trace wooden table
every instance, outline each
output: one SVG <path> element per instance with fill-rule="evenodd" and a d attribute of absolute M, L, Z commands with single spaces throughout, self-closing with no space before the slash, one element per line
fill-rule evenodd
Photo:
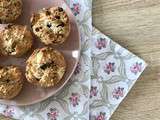
<path fill-rule="evenodd" d="M 114 114 L 111 120 L 160 120 L 160 62 L 160 0 L 93 0 L 93 24 L 101 31 L 112 38 L 112 39 L 131 51 L 137 55 L 143 58 L 149 65 L 148 67 L 135 85 L 131 91 Z"/>
<path fill-rule="evenodd" d="M 97 28 L 117 42 L 145 60 L 149 65 L 148 67 L 138 81 L 124 101 L 122 103 L 118 109 L 113 115 L 112 120 L 160 120 L 160 62 L 160 0 L 93 0 L 93 23 Z"/>

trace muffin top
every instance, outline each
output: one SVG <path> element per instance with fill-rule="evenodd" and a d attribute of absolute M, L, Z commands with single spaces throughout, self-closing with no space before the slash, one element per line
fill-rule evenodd
<path fill-rule="evenodd" d="M 11 22 L 15 20 L 21 15 L 22 9 L 22 1 L 20 0 L 0 0 L 0 23 L 6 23 Z"/>
<path fill-rule="evenodd" d="M 52 7 L 50 8 L 41 10 L 38 12 L 32 15 L 31 20 L 31 26 L 35 35 L 39 37 L 42 42 L 47 45 L 52 44 L 56 45 L 59 44 L 63 43 L 67 38 L 69 36 L 70 30 L 70 25 L 69 18 L 67 14 L 63 9 L 64 8 L 56 7 Z"/>
<path fill-rule="evenodd" d="M 4 28 L 0 33 L 0 51 L 2 55 L 3 55 L 20 56 L 24 54 L 31 48 L 32 44 L 32 38 L 33 40 L 31 32 L 28 29 L 27 31 L 27 26 L 18 25 L 10 24 L 9 24 L 4 27 Z"/>
<path fill-rule="evenodd" d="M 32 55 L 31 55 L 27 61 L 26 72 L 26 77 L 29 82 L 35 85 L 37 85 L 43 87 L 48 87 L 55 86 L 62 78 L 65 72 L 66 68 L 66 63 L 64 58 L 62 54 L 54 49 L 49 47 L 45 47 L 45 48 L 35 50 Z"/>
<path fill-rule="evenodd" d="M 11 99 L 18 95 L 19 92 L 21 91 L 23 83 L 21 70 L 17 67 L 13 66 L 8 66 L 4 67 L 0 67 L 0 98 L 5 99 Z"/>

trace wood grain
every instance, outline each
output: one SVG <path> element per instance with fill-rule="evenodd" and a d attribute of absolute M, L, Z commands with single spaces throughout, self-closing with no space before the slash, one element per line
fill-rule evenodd
<path fill-rule="evenodd" d="M 159 66 L 160 68 L 160 0 L 93 0 L 93 24 L 101 31 L 112 38 L 112 39 L 131 51 L 137 55 L 143 58 L 149 65 L 148 67 L 135 85 L 129 94 L 125 99 L 117 110 L 112 117 L 111 120 L 160 120 L 160 71 Z"/>
<path fill-rule="evenodd" d="M 160 0 L 93 0 L 93 23 L 97 28 L 117 42 L 131 51 L 144 59 L 149 65 L 148 67 L 138 81 L 131 91 L 114 114 L 111 119 L 114 120 L 160 120 L 160 67 L 160 10 Z"/>

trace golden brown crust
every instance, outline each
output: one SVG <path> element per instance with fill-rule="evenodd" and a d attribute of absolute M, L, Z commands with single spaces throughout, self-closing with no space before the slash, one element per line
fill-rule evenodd
<path fill-rule="evenodd" d="M 62 54 L 59 52 L 49 47 L 45 47 L 45 48 L 35 50 L 32 55 L 31 55 L 27 61 L 26 72 L 26 77 L 29 82 L 35 85 L 37 85 L 43 87 L 48 87 L 55 86 L 62 78 L 64 74 L 66 69 L 66 65 L 65 60 Z"/>
<path fill-rule="evenodd" d="M 18 56 L 18 57 L 24 54 L 31 48 L 32 44 L 32 38 L 33 40 L 31 32 L 28 29 L 27 31 L 27 26 L 17 25 L 8 24 L 4 29 L 1 33 L 0 31 L 0 50 L 2 54 L 3 55 L 7 55 Z"/>
<path fill-rule="evenodd" d="M 6 23 L 14 21 L 15 20 L 21 15 L 22 9 L 22 1 L 20 0 L 0 0 L 0 21 L 3 23 L 8 22 Z"/>
<path fill-rule="evenodd" d="M 42 10 L 37 13 L 32 15 L 31 20 L 31 26 L 34 33 L 37 36 L 41 39 L 41 41 L 47 45 L 52 44 L 60 44 L 64 42 L 67 38 L 69 36 L 70 30 L 70 25 L 69 18 L 67 14 L 63 9 L 64 8 L 56 7 L 50 7 L 52 8 L 44 9 Z"/>
<path fill-rule="evenodd" d="M 5 67 L 1 67 L 0 70 L 0 98 L 3 99 L 11 99 L 18 95 L 22 88 L 23 84 L 22 75 L 21 70 L 17 67 L 11 66 L 7 66 Z"/>

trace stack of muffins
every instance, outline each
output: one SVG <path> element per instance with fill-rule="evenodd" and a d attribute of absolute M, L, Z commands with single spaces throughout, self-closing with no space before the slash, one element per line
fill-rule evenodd
<path fill-rule="evenodd" d="M 14 21 L 22 14 L 22 8 L 23 4 L 21 0 L 0 0 L 0 23 L 1 21 L 0 30 L 0 54 L 3 56 L 9 56 L 20 57 L 28 52 L 31 48 L 33 43 L 33 39 L 31 31 L 27 27 L 27 26 L 10 23 Z M 59 51 L 55 50 L 51 47 L 45 46 L 47 47 L 36 49 L 31 55 L 26 62 L 26 71 L 25 75 L 27 79 L 27 81 L 34 85 L 36 85 L 45 88 L 50 87 L 54 87 L 58 83 L 59 83 L 63 76 L 66 70 L 66 64 L 65 60 L 63 56 Z M 48 45 L 58 45 L 64 43 L 69 35 L 70 31 L 70 27 L 69 18 L 67 14 L 62 7 L 51 7 L 49 8 L 40 10 L 35 13 L 31 16 L 31 27 L 33 32 L 39 39 L 43 44 Z M 21 69 L 17 66 L 0 66 L 0 99 L 11 99 L 18 95 L 22 89 L 24 81 Z"/>

